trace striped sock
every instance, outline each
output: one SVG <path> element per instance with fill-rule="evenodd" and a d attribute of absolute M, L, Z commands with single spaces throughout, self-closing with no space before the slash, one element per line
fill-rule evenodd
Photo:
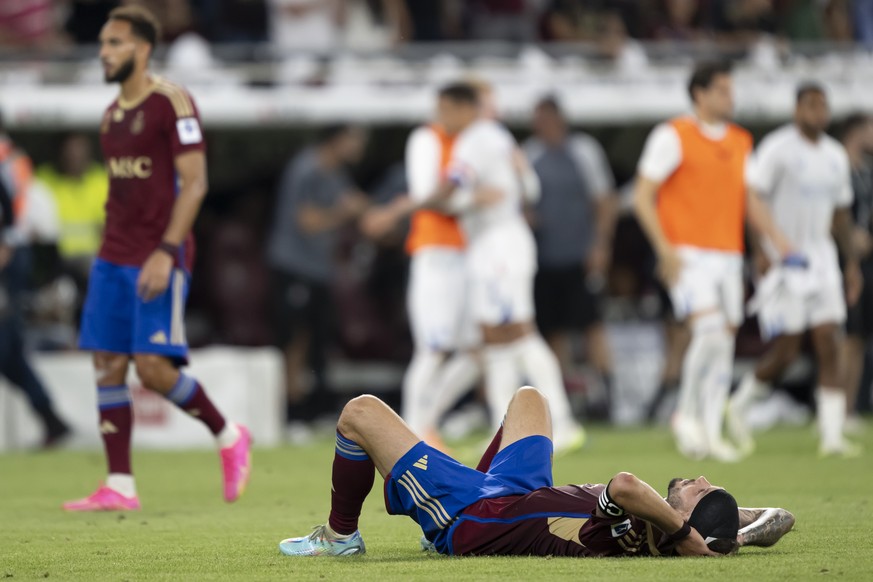
<path fill-rule="evenodd" d="M 130 446 L 133 422 L 132 405 L 129 391 L 126 385 L 98 386 L 99 427 L 104 445 L 108 466 L 108 474 L 131 475 Z"/>
<path fill-rule="evenodd" d="M 199 419 L 207 426 L 214 435 L 219 435 L 225 427 L 226 423 L 225 419 L 210 400 L 201 386 L 196 380 L 184 374 L 180 374 L 179 378 L 170 392 L 166 394 L 167 398 L 191 416 Z"/>
<path fill-rule="evenodd" d="M 364 450 L 356 443 L 346 438 L 337 430 L 336 437 L 336 447 L 332 475 L 331 508 L 328 524 L 333 531 L 341 535 L 348 535 L 357 531 L 359 518 L 363 503 L 372 488 L 375 477 L 375 465 Z"/>

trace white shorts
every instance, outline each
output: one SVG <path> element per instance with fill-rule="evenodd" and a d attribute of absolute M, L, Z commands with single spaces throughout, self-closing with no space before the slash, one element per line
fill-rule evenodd
<path fill-rule="evenodd" d="M 471 289 L 471 316 L 478 324 L 492 326 L 535 320 L 533 288 L 537 266 L 536 259 L 536 244 L 528 226 L 522 221 L 515 222 L 493 227 L 475 238 L 470 244 L 468 265 Z"/>
<path fill-rule="evenodd" d="M 836 251 L 830 244 L 811 251 L 806 249 L 803 253 L 809 262 L 808 268 L 804 269 L 773 266 L 759 282 L 756 293 L 749 305 L 750 313 L 757 313 L 762 337 L 769 339 L 784 334 L 795 335 L 824 324 L 841 324 L 845 321 L 847 310 L 844 295 L 841 272 Z"/>
<path fill-rule="evenodd" d="M 463 250 L 446 247 L 427 247 L 419 250 L 412 256 L 410 264 L 410 276 L 407 295 L 407 305 L 413 339 L 416 348 L 444 352 L 448 352 L 458 349 L 469 332 L 464 326 L 467 312 L 467 287 L 466 256 Z"/>
<path fill-rule="evenodd" d="M 734 253 L 690 247 L 678 247 L 677 251 L 682 262 L 682 266 L 677 284 L 670 289 L 670 295 L 676 317 L 680 322 L 692 314 L 717 310 L 723 314 L 730 325 L 738 327 L 744 319 L 743 310 L 744 289 L 743 284 L 743 257 L 738 253 Z"/>

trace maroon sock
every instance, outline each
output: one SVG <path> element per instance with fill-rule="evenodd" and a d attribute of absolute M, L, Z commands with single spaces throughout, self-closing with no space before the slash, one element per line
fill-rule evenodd
<path fill-rule="evenodd" d="M 357 531 L 359 518 L 363 503 L 372 488 L 375 477 L 375 467 L 373 462 L 361 447 L 337 431 L 335 456 L 333 464 L 332 477 L 331 508 L 328 524 L 333 531 L 342 535 L 348 535 Z"/>
<path fill-rule="evenodd" d="M 98 386 L 99 427 L 104 445 L 108 466 L 108 473 L 131 474 L 130 447 L 133 422 L 132 406 L 128 386 Z"/>
<path fill-rule="evenodd" d="M 224 417 L 216 408 L 208 397 L 200 384 L 194 379 L 181 373 L 176 384 L 166 397 L 190 415 L 202 421 L 214 435 L 218 435 L 224 428 L 226 424 Z"/>
<path fill-rule="evenodd" d="M 477 465 L 476 470 L 480 472 L 487 473 L 493 460 L 493 459 L 500 449 L 503 433 L 503 425 L 501 424 L 491 442 Z"/>

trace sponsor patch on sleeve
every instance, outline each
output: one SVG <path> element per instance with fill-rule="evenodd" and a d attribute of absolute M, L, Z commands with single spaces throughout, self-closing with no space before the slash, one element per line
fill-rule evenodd
<path fill-rule="evenodd" d="M 200 143 L 202 140 L 202 135 L 199 122 L 195 117 L 187 117 L 178 119 L 176 124 L 180 143 L 183 145 L 188 145 Z"/>

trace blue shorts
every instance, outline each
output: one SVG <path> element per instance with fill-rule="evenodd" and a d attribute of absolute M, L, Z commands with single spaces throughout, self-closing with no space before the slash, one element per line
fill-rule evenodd
<path fill-rule="evenodd" d="M 181 269 L 173 270 L 167 291 L 147 303 L 138 295 L 136 285 L 141 269 L 137 267 L 121 266 L 96 258 L 91 270 L 87 295 L 83 310 L 79 347 L 91 351 L 101 351 L 123 354 L 154 354 L 168 357 L 180 364 L 187 363 L 188 349 L 184 324 L 184 310 L 189 288 L 189 276 Z"/>
<path fill-rule="evenodd" d="M 552 441 L 545 436 L 530 436 L 515 442 L 496 454 L 487 473 L 483 473 L 462 464 L 423 442 L 419 442 L 396 463 L 385 481 L 385 502 L 388 513 L 394 515 L 408 515 L 420 525 L 425 535 L 440 553 L 449 553 L 448 543 L 450 526 L 464 509 L 480 500 L 516 495 L 523 495 L 540 488 L 552 486 Z"/>

